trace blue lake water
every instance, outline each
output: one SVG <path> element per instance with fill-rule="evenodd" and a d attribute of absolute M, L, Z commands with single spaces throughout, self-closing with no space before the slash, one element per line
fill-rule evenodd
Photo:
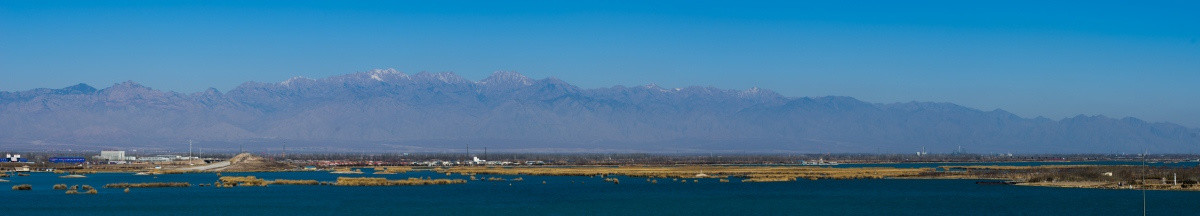
<path fill-rule="evenodd" d="M 133 188 L 129 194 L 120 189 L 98 188 L 99 195 L 66 195 L 62 190 L 51 190 L 53 184 L 100 186 L 118 182 L 168 182 L 213 183 L 219 178 L 214 174 L 185 174 L 146 176 L 113 173 L 89 175 L 82 179 L 63 179 L 52 173 L 34 173 L 30 176 L 6 178 L 12 182 L 0 183 L 1 212 L 7 215 L 228 215 L 344 215 L 348 214 L 459 215 L 691 215 L 698 214 L 745 215 L 750 214 L 783 215 L 1134 215 L 1142 212 L 1142 191 L 1029 187 L 1002 185 L 976 185 L 973 180 L 824 180 L 769 183 L 720 183 L 715 179 L 700 179 L 698 183 L 682 183 L 660 178 L 657 184 L 649 184 L 645 178 L 620 177 L 621 184 L 606 183 L 601 178 L 568 176 L 520 176 L 526 180 L 517 182 L 470 181 L 466 184 L 453 185 L 362 187 L 275 185 L 264 187 L 213 188 L 209 187 L 169 188 Z M 1200 215 L 1200 192 L 1147 191 L 1148 213 L 1152 215 Z M 468 178 L 423 171 L 392 175 L 336 175 L 323 172 L 222 173 L 226 176 L 251 175 L 266 179 L 312 179 L 332 182 L 339 176 L 364 176 L 402 179 L 411 177 Z M 33 184 L 32 191 L 13 191 L 8 188 L 17 184 Z M 509 179 L 518 176 L 495 176 Z M 493 175 L 476 175 L 485 178 Z"/>

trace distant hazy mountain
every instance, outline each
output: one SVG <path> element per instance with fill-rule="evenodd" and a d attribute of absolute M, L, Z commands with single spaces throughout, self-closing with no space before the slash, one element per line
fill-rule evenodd
<path fill-rule="evenodd" d="M 582 89 L 554 78 L 534 80 L 516 73 L 500 72 L 480 81 L 470 81 L 451 73 L 423 73 L 409 75 L 392 70 L 378 70 L 319 79 L 294 78 L 278 83 L 248 82 L 224 94 L 214 89 L 190 94 L 159 91 L 129 81 L 99 90 L 84 84 L 58 89 L 39 89 L 17 92 L 0 92 L 0 150 L 7 149 L 181 149 L 190 138 L 211 149 L 277 149 L 286 144 L 294 151 L 459 151 L 467 145 L 495 150 L 558 152 L 573 151 L 642 152 L 915 152 L 923 146 L 931 152 L 950 152 L 960 147 L 971 153 L 1002 153 L 1067 152 L 1078 153 L 1163 152 L 1192 153 L 1200 148 L 1199 130 L 1168 123 L 1150 123 L 1134 118 L 1113 119 L 1101 116 L 1078 116 L 1059 120 L 1022 118 L 1002 110 L 982 111 L 948 103 L 915 102 L 888 104 L 867 103 L 850 97 L 786 97 L 765 89 L 732 90 L 702 87 L 668 89 L 650 85 L 646 86 Z"/>

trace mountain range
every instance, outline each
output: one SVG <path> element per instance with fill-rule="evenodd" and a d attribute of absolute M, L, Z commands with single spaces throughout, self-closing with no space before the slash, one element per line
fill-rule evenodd
<path fill-rule="evenodd" d="M 1064 119 L 1024 118 L 1002 110 L 983 111 L 948 103 L 920 102 L 894 103 L 871 103 L 844 96 L 789 97 L 764 89 L 733 90 L 710 87 L 665 88 L 653 85 L 584 89 L 555 78 L 532 79 L 513 72 L 499 72 L 475 82 L 451 73 L 420 73 L 409 75 L 389 68 L 317 79 L 299 77 L 276 83 L 247 82 L 225 93 L 212 88 L 195 94 L 156 90 L 128 80 L 100 90 L 85 84 L 56 89 L 45 88 L 0 93 L 0 150 L 85 150 L 108 149 L 185 150 L 189 139 L 213 151 L 243 149 L 305 151 L 433 152 L 485 147 L 498 151 L 551 152 L 644 152 L 687 153 L 710 152 L 888 153 L 916 152 L 923 148 L 931 152 L 1016 153 L 1134 153 L 1146 150 L 1164 153 L 1192 153 L 1200 149 L 1200 130 L 1169 123 L 1154 123 L 1136 119 L 1081 115 Z"/>

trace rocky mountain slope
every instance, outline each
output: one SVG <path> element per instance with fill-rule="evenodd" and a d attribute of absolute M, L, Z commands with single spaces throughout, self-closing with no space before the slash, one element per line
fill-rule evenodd
<path fill-rule="evenodd" d="M 1200 149 L 1200 130 L 1167 123 L 1152 123 L 1133 118 L 1114 119 L 1102 116 L 1078 116 L 1064 119 L 1022 118 L 1002 110 L 983 111 L 948 103 L 917 102 L 888 104 L 868 103 L 849 97 L 788 97 L 763 89 L 731 90 L 708 87 L 664 88 L 655 85 L 583 89 L 554 78 L 535 80 L 512 72 L 498 72 L 480 81 L 467 80 L 452 73 L 421 73 L 410 75 L 393 70 L 377 70 L 318 79 L 294 78 L 278 83 L 247 82 L 224 94 L 215 89 L 189 94 L 156 90 L 130 81 L 99 89 L 84 84 L 58 89 L 41 89 L 0 93 L 0 149 L 111 149 L 115 148 L 172 149 L 186 148 L 186 140 L 195 140 L 213 149 L 277 149 L 287 144 L 290 151 L 445 151 L 473 146 L 512 151 L 582 152 L 915 152 L 923 146 L 931 152 L 947 152 L 961 147 L 973 153 L 1112 153 L 1141 151 L 1187 153 Z"/>

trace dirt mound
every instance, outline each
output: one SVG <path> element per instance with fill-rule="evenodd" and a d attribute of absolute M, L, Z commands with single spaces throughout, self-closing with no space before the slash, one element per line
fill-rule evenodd
<path fill-rule="evenodd" d="M 296 168 L 293 166 L 281 163 L 262 157 L 253 155 L 249 153 L 241 153 L 229 159 L 230 165 L 226 167 L 219 169 L 221 171 L 275 171 Z"/>
<path fill-rule="evenodd" d="M 253 155 L 249 153 L 243 153 L 236 155 L 228 160 L 232 163 L 231 164 L 254 163 L 258 163 L 267 162 L 265 158 Z"/>

